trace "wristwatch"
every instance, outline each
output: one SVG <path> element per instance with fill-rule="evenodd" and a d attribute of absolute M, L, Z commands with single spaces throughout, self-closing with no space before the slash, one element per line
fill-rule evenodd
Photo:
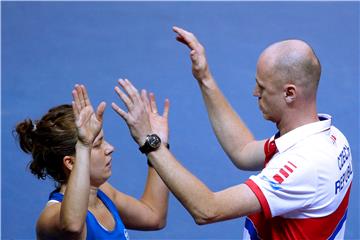
<path fill-rule="evenodd" d="M 147 135 L 145 141 L 144 145 L 139 148 L 139 149 L 142 153 L 147 154 L 158 149 L 159 148 L 161 144 L 161 140 L 159 136 L 155 134 L 150 134 L 152 135 Z"/>

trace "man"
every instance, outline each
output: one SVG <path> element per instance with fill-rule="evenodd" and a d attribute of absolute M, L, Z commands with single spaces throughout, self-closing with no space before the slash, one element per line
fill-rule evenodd
<path fill-rule="evenodd" d="M 290 40 L 278 42 L 267 47 L 259 58 L 256 73 L 256 86 L 254 91 L 264 118 L 275 123 L 279 132 L 269 139 L 257 141 L 230 105 L 217 86 L 210 72 L 203 47 L 193 34 L 177 27 L 173 27 L 178 40 L 189 47 L 193 74 L 199 84 L 215 134 L 224 150 L 237 167 L 244 170 L 262 170 L 259 174 L 251 177 L 246 182 L 218 192 L 212 192 L 198 179 L 183 167 L 163 144 L 159 144 L 160 140 L 148 126 L 147 114 L 158 114 L 154 99 L 149 101 L 144 91 L 140 95 L 128 80 L 120 83 L 130 97 L 117 88 L 117 92 L 128 108 L 128 113 L 113 104 L 114 110 L 125 119 L 135 140 L 139 145 L 142 152 L 146 153 L 150 162 L 169 188 L 190 213 L 198 224 L 205 224 L 244 216 L 248 216 L 245 223 L 244 239 L 325 239 L 344 238 L 344 233 L 349 195 L 353 176 L 349 144 L 341 132 L 331 125 L 331 117 L 327 115 L 317 115 L 316 104 L 316 94 L 321 71 L 320 63 L 311 47 L 305 42 L 298 40 Z"/>

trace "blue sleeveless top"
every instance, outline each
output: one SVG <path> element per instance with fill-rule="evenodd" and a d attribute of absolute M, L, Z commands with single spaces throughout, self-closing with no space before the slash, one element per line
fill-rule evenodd
<path fill-rule="evenodd" d="M 87 231 L 86 240 L 110 239 L 128 240 L 129 238 L 128 234 L 116 208 L 114 204 L 110 198 L 106 196 L 106 194 L 99 189 L 98 189 L 97 193 L 97 197 L 101 200 L 108 209 L 112 215 L 115 221 L 115 226 L 113 230 L 109 231 L 102 227 L 96 219 L 94 215 L 88 210 L 87 212 L 86 221 Z M 62 202 L 64 195 L 56 190 L 49 195 L 49 200 L 54 200 Z"/>

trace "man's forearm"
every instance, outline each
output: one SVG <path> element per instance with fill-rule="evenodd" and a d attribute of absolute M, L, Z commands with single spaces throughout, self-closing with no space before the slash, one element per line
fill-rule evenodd
<path fill-rule="evenodd" d="M 200 87 L 205 103 L 211 123 L 217 138 L 224 150 L 229 156 L 233 161 L 238 160 L 235 155 L 244 148 L 245 145 L 254 140 L 254 138 L 252 134 L 231 106 L 216 84 L 215 80 L 212 77 L 205 80 L 199 82 Z M 234 162 L 236 165 L 238 164 Z"/>
<path fill-rule="evenodd" d="M 197 224 L 201 225 L 225 220 L 244 216 L 261 210 L 261 206 L 252 190 L 244 184 L 240 184 L 223 190 L 219 192 L 213 192 L 190 172 L 182 166 L 168 150 L 163 145 L 161 148 L 148 154 L 149 159 L 158 173 L 170 190 L 188 211 L 193 217 Z"/>
<path fill-rule="evenodd" d="M 158 150 L 148 154 L 149 159 L 160 176 L 171 191 L 193 217 L 197 223 L 202 221 L 202 219 L 211 218 L 214 214 L 216 207 L 213 207 L 213 201 L 214 193 L 207 188 L 201 181 L 194 176 L 179 163 L 165 146 L 161 146 Z"/>

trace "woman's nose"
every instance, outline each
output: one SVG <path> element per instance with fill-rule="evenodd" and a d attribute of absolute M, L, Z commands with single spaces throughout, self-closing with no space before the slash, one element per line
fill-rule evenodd
<path fill-rule="evenodd" d="M 107 155 L 112 153 L 115 149 L 114 148 L 110 143 L 106 142 L 106 146 L 105 150 Z"/>

